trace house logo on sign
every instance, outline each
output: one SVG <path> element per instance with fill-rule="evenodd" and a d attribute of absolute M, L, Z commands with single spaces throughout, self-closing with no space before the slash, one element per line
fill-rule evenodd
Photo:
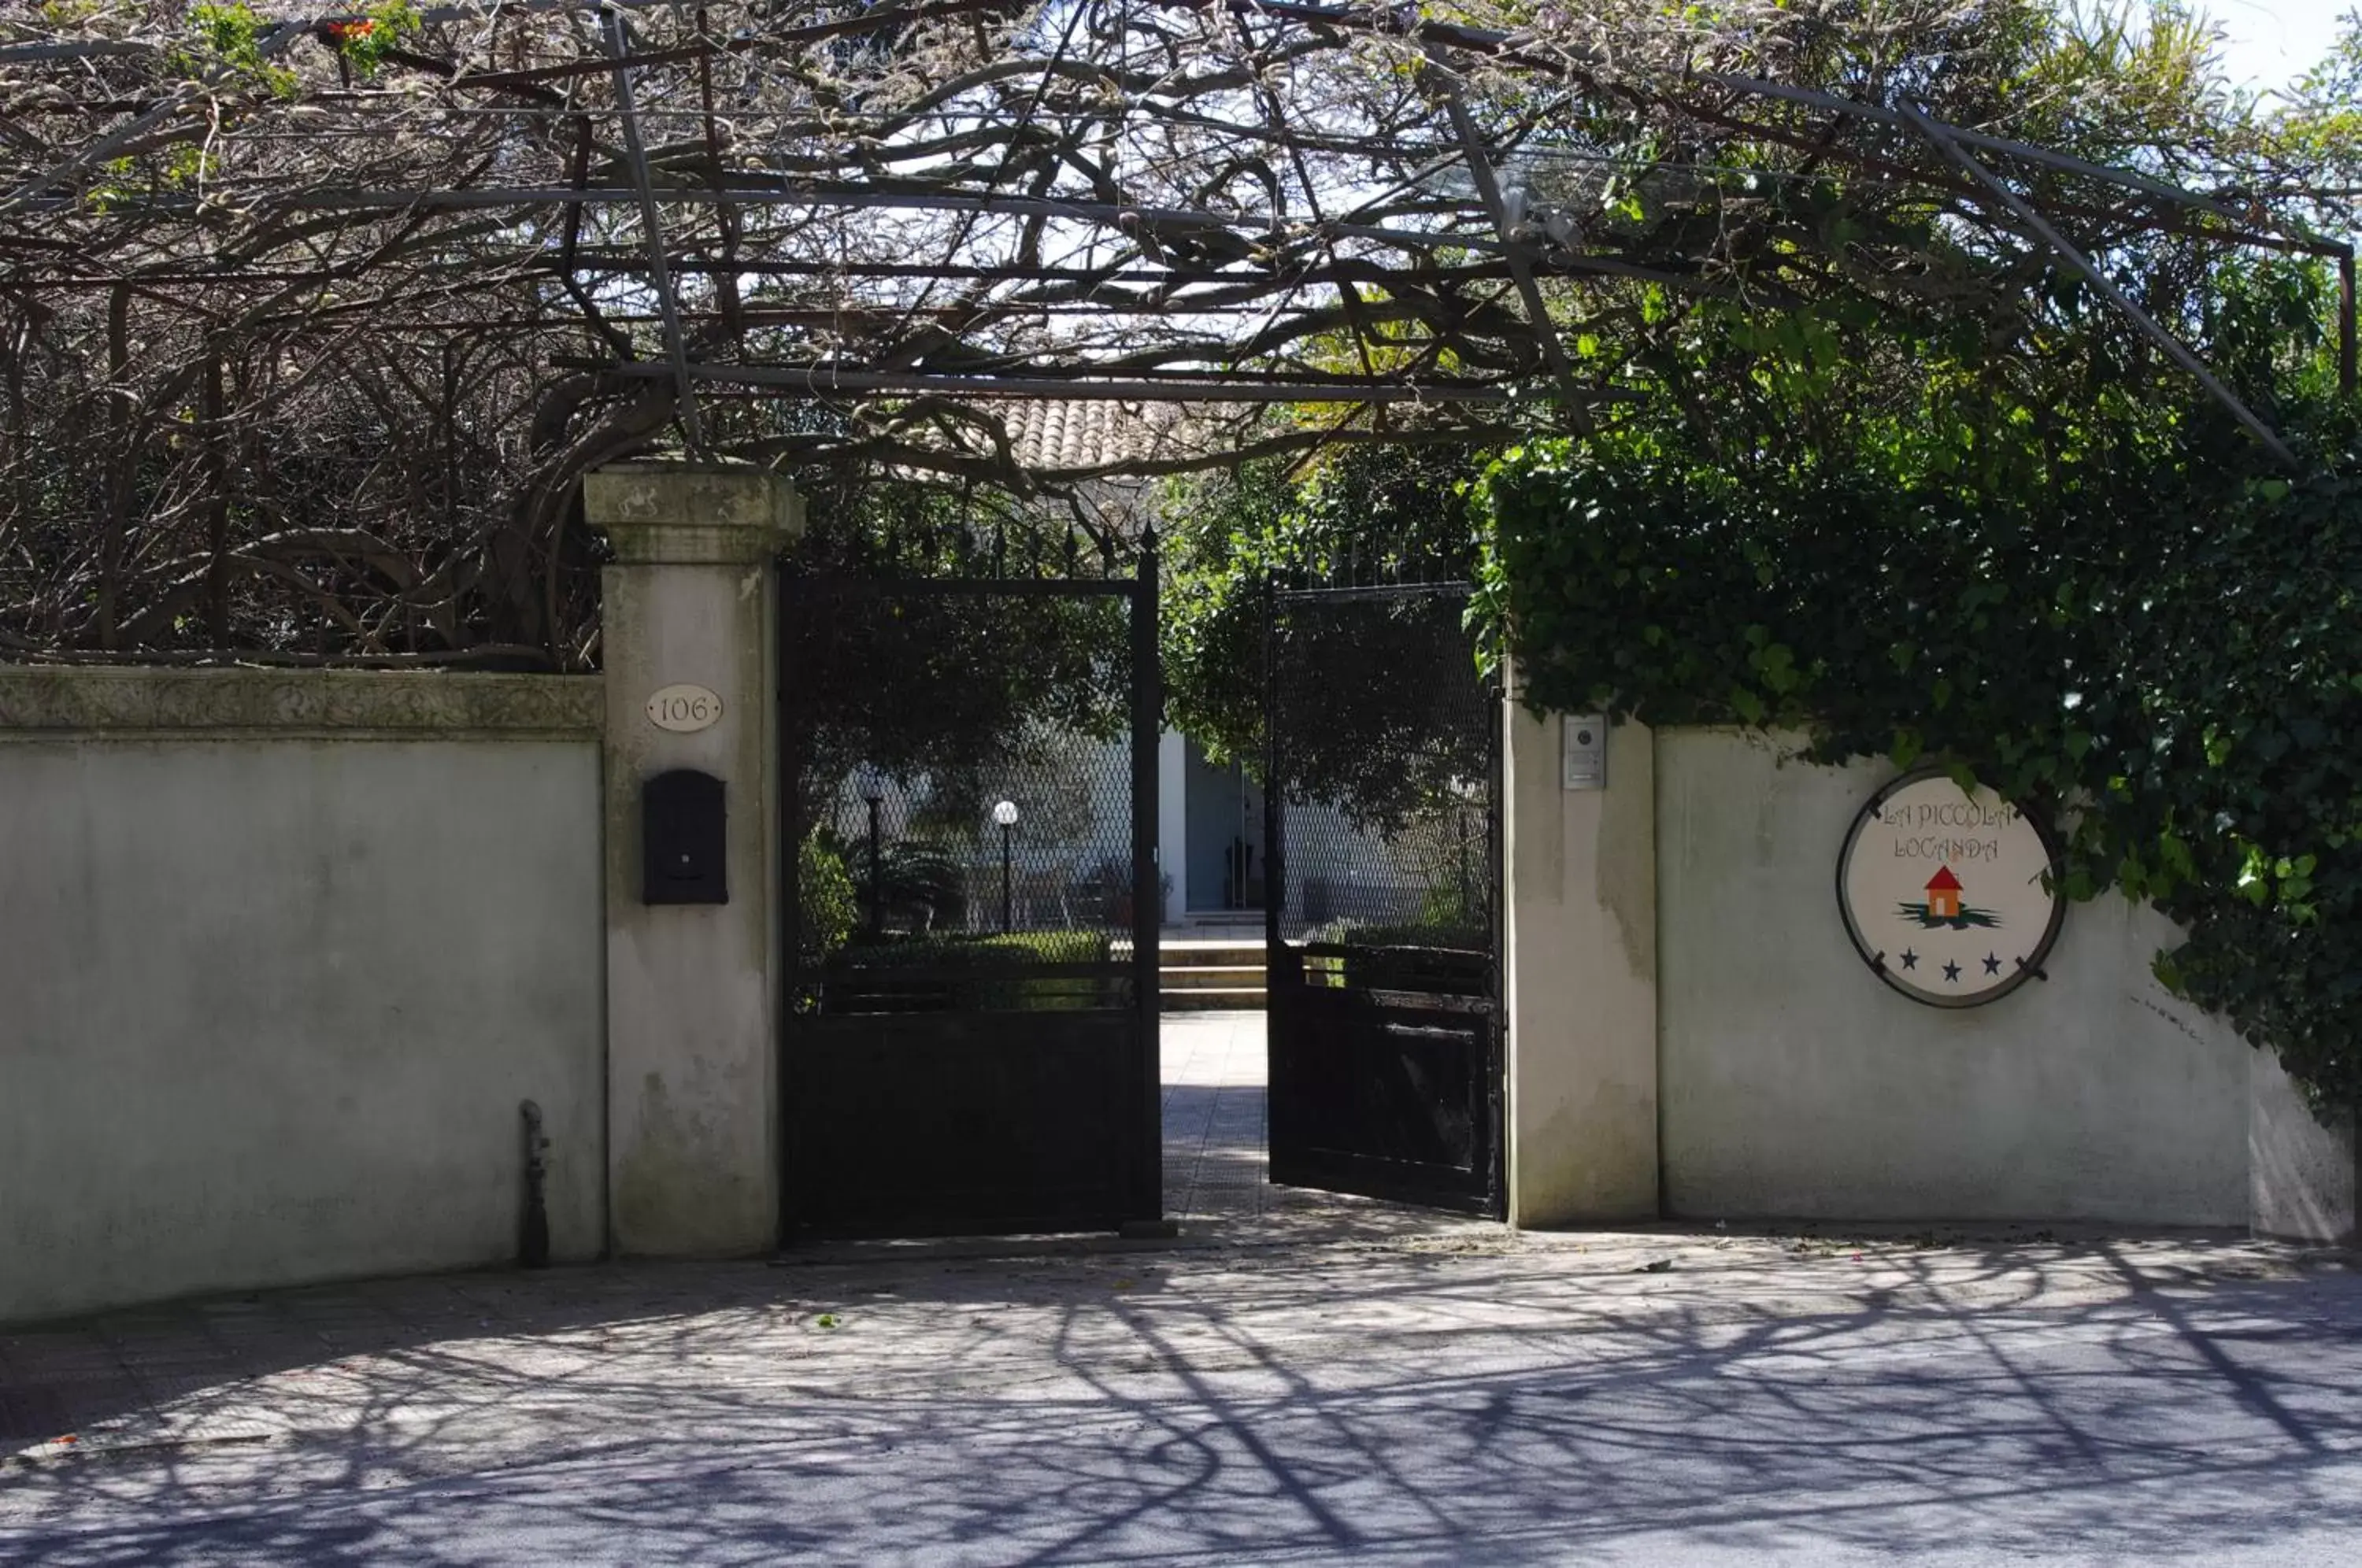
<path fill-rule="evenodd" d="M 1939 868 L 1926 888 L 1926 898 L 1924 906 L 1924 921 L 1928 923 L 1959 918 L 1961 913 L 1959 896 L 1961 886 L 1948 866 Z M 1906 915 L 1911 906 L 1904 905 Z"/>
<path fill-rule="evenodd" d="M 1839 904 L 1849 934 L 1863 958 L 1884 982 L 1917 1000 L 1948 1008 L 1992 1000 L 2040 972 L 2064 913 L 2050 874 L 2055 858 L 2047 838 L 2033 822 L 1986 788 L 1965 790 L 1948 774 L 1935 772 L 1906 777 L 1876 794 L 1858 816 L 1846 841 L 1838 870 Z"/>
<path fill-rule="evenodd" d="M 1994 911 L 1963 904 L 1965 888 L 1949 865 L 1941 866 L 1928 880 L 1920 898 L 1904 901 L 1897 906 L 1900 918 L 1926 928 L 1943 926 L 1962 930 L 1971 926 L 1992 928 L 2002 923 Z"/>

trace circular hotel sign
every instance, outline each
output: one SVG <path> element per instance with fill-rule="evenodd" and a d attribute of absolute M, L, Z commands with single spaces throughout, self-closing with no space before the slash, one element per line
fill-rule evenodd
<path fill-rule="evenodd" d="M 2048 875 L 2055 860 L 2046 835 L 2013 806 L 1981 785 L 1971 794 L 1943 772 L 1905 776 L 1874 795 L 1853 823 L 1839 865 L 1837 891 L 1849 933 L 1865 960 L 1889 985 L 1931 1006 L 1965 1007 L 1995 999 L 2037 972 L 2062 923 L 2063 905 Z"/>

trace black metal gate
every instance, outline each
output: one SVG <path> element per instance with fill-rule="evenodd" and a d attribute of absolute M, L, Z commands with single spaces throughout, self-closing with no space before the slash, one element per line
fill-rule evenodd
<path fill-rule="evenodd" d="M 781 689 L 789 966 L 781 1071 L 786 1235 L 944 1234 L 1110 1228 L 1159 1219 L 1162 1207 L 1157 1071 L 1159 883 L 1154 854 L 1159 715 L 1153 546 L 1131 575 L 953 578 L 782 574 Z"/>
<path fill-rule="evenodd" d="M 1267 648 L 1268 783 L 1266 811 L 1270 1162 L 1272 1181 L 1502 1215 L 1505 1016 L 1500 992 L 1500 716 L 1498 690 L 1480 677 L 1466 619 L 1469 589 L 1450 584 L 1288 591 L 1273 594 Z"/>

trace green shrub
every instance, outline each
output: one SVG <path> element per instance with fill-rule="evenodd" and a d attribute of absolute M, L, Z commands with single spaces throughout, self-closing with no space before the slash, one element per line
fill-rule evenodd
<path fill-rule="evenodd" d="M 1377 949 L 1396 947 L 1484 952 L 1490 948 L 1490 934 L 1479 928 L 1462 923 L 1440 922 L 1403 924 L 1377 924 L 1340 919 L 1318 929 L 1309 939 L 1318 943 Z"/>
<path fill-rule="evenodd" d="M 804 840 L 799 855 L 799 933 L 800 948 L 807 954 L 822 956 L 843 946 L 858 919 L 853 883 L 841 854 L 815 831 Z"/>
<path fill-rule="evenodd" d="M 882 847 L 873 885 L 866 847 L 855 846 L 851 850 L 856 899 L 865 912 L 875 910 L 888 928 L 925 934 L 943 925 L 963 922 L 966 912 L 966 873 L 957 852 L 952 847 L 927 838 L 904 838 Z"/>
<path fill-rule="evenodd" d="M 931 935 L 858 943 L 833 955 L 830 973 L 841 994 L 855 999 L 848 1010 L 1077 1010 L 1111 1004 L 1108 984 L 1083 978 L 1027 978 L 1027 972 L 1052 966 L 1105 965 L 1112 961 L 1111 939 L 1095 931 L 1057 930 L 977 935 Z M 890 973 L 934 971 L 942 980 L 863 990 L 853 976 Z"/>
<path fill-rule="evenodd" d="M 975 968 L 987 969 L 1108 962 L 1112 947 L 1108 935 L 1088 930 L 1050 930 L 988 934 L 941 934 L 863 942 L 844 949 L 835 959 L 840 967 L 865 969 Z"/>

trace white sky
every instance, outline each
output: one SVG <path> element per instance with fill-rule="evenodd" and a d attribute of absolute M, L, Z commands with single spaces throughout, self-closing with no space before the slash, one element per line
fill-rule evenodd
<path fill-rule="evenodd" d="M 2223 56 L 2230 75 L 2236 83 L 2267 92 L 2285 87 L 2321 61 L 2337 34 L 2340 15 L 2362 4 L 2362 0 L 2200 0 L 2198 8 L 2218 24 L 2224 36 Z"/>

